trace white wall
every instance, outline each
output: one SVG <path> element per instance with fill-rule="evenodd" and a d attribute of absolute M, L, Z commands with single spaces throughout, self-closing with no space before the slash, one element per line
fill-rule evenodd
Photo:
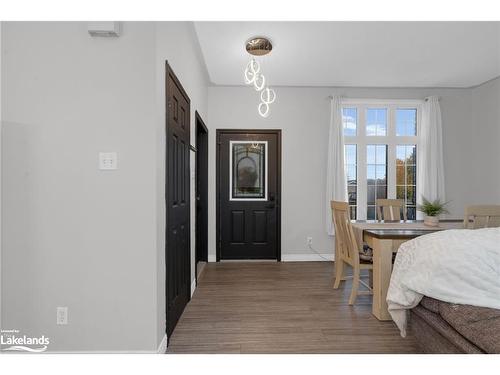
<path fill-rule="evenodd" d="M 477 201 L 478 191 L 489 201 L 499 200 L 500 176 L 477 165 L 498 166 L 500 137 L 498 108 L 499 90 L 498 80 L 471 90 L 278 88 L 278 98 L 270 118 L 264 120 L 256 114 L 257 94 L 246 87 L 208 87 L 208 79 L 192 24 L 181 22 L 147 23 L 125 22 L 121 38 L 90 38 L 83 22 L 17 23 L 7 22 L 2 25 L 0 37 L 2 54 L 0 99 L 2 127 L 1 140 L 2 255 L 1 272 L 1 328 L 19 328 L 26 334 L 45 334 L 51 338 L 50 350 L 59 351 L 155 351 L 163 337 L 165 329 L 165 263 L 164 254 L 165 204 L 164 200 L 165 122 L 164 64 L 167 59 L 191 98 L 191 124 L 193 145 L 195 131 L 194 114 L 197 109 L 209 127 L 209 198 L 209 257 L 215 260 L 215 128 L 283 128 L 283 256 L 306 253 L 305 236 L 314 237 L 313 247 L 322 252 L 331 252 L 332 243 L 324 233 L 324 177 L 329 109 L 327 95 L 338 94 L 350 97 L 385 98 L 422 98 L 428 95 L 441 95 L 445 133 L 446 178 L 453 216 L 460 217 L 465 204 Z M 98 151 L 118 151 L 120 168 L 114 172 L 100 172 L 97 168 Z M 56 326 L 55 320 L 56 306 L 69 306 L 69 326 Z M 192 235 L 192 273 L 194 280 L 194 239 Z"/>
<path fill-rule="evenodd" d="M 164 196 L 165 120 L 165 58 L 169 61 L 191 98 L 192 125 L 196 108 L 205 118 L 207 103 L 207 81 L 192 25 L 188 23 L 125 22 L 120 38 L 90 38 L 84 22 L 6 22 L 3 30 L 2 131 L 2 231 L 2 306 L 1 327 L 16 328 L 29 335 L 44 334 L 51 338 L 51 351 L 156 351 L 165 333 L 165 262 L 164 258 L 165 208 Z M 98 151 L 118 151 L 118 171 L 104 172 L 97 169 Z M 55 324 L 57 306 L 69 306 L 69 326 L 59 326 Z"/>
<path fill-rule="evenodd" d="M 467 154 L 475 160 L 476 167 L 471 170 L 470 178 L 476 181 L 473 187 L 474 204 L 483 204 L 495 201 L 500 202 L 500 87 L 500 78 L 498 78 L 473 89 L 472 94 L 474 110 L 473 118 L 471 124 L 473 131 Z"/>
<path fill-rule="evenodd" d="M 155 108 L 154 25 L 144 23 L 126 23 L 121 38 L 90 38 L 85 23 L 19 23 L 5 22 L 4 27 L 3 105 L 2 164 L 3 237 L 2 242 L 2 327 L 21 330 L 25 334 L 44 334 L 51 339 L 50 350 L 154 350 L 156 346 L 156 328 L 155 173 Z M 98 171 L 98 151 L 118 151 L 119 170 L 111 172 Z M 69 306 L 69 325 L 57 327 L 56 323 L 56 306 Z"/>
<path fill-rule="evenodd" d="M 478 201 L 477 193 L 481 178 L 494 173 L 498 180 L 498 168 L 491 170 L 479 169 L 477 163 L 499 147 L 498 137 L 492 137 L 494 125 L 474 124 L 472 90 L 468 89 L 374 89 L 352 88 L 300 88 L 276 87 L 278 98 L 271 108 L 272 112 L 269 118 L 263 119 L 257 113 L 258 95 L 248 87 L 210 87 L 209 92 L 209 114 L 208 125 L 210 129 L 209 170 L 209 197 L 215 197 L 215 128 L 277 128 L 283 130 L 282 173 L 282 252 L 284 260 L 295 254 L 310 254 L 306 244 L 306 236 L 313 236 L 313 248 L 322 253 L 332 253 L 332 239 L 325 234 L 325 176 L 330 105 L 326 96 L 336 94 L 353 98 L 420 99 L 430 95 L 438 95 L 441 99 L 444 133 L 444 154 L 446 170 L 447 197 L 450 201 L 451 216 L 461 218 L 465 205 Z M 215 259 L 215 198 L 209 206 L 209 257 Z M 480 187 L 488 203 L 499 202 L 497 185 L 493 185 Z M 479 128 L 483 134 L 481 147 L 470 149 L 471 139 L 475 139 Z M 490 106 L 489 111 L 499 107 Z M 489 93 L 484 93 L 492 100 Z"/>
<path fill-rule="evenodd" d="M 2 84 L 2 59 L 3 54 L 2 45 L 2 32 L 3 24 L 0 20 L 0 214 L 2 209 L 1 190 L 1 183 L 2 173 L 1 164 L 2 134 L 2 94 L 1 96 L 2 90 L 1 91 Z M 2 286 L 2 253 L 1 249 L 2 237 L 2 230 L 1 213 L 0 216 L 0 330 L 2 326 L 1 324 L 2 320 L 2 300 L 1 296 Z"/>

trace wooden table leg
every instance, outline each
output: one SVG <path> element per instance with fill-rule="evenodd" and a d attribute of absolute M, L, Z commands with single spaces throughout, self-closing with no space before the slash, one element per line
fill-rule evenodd
<path fill-rule="evenodd" d="M 371 245 L 373 249 L 373 297 L 372 312 L 378 320 L 391 320 L 387 305 L 386 298 L 390 280 L 392 268 L 392 256 L 393 240 L 372 238 Z"/>
<path fill-rule="evenodd" d="M 338 247 L 337 236 L 335 236 L 335 260 L 334 258 L 335 276 L 334 289 L 338 288 L 343 276 L 343 263 L 340 258 L 340 253 L 339 255 Z"/>

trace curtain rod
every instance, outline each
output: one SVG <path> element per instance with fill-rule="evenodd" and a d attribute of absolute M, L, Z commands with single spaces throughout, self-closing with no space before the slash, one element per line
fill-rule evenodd
<path fill-rule="evenodd" d="M 425 102 L 429 100 L 429 96 L 423 99 L 398 99 L 366 98 L 359 98 L 341 97 L 342 101 L 351 102 L 368 102 L 366 103 L 373 102 L 381 102 L 396 103 L 401 102 L 399 103 L 418 102 Z M 329 95 L 326 99 L 333 100 L 333 95 Z M 439 96 L 438 99 L 439 101 Z"/>

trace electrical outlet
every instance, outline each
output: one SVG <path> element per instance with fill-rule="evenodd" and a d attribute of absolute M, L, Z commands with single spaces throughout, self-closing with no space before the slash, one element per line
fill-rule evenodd
<path fill-rule="evenodd" d="M 57 307 L 57 315 L 56 317 L 57 321 L 57 325 L 67 325 L 68 323 L 68 307 Z"/>
<path fill-rule="evenodd" d="M 310 245 L 312 244 L 313 238 L 309 236 L 308 238 L 307 236 L 307 244 Z"/>

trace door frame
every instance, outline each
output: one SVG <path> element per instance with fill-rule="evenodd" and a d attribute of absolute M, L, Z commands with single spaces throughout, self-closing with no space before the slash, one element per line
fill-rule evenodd
<path fill-rule="evenodd" d="M 205 181 L 203 182 L 204 186 L 202 190 L 204 205 L 204 212 L 202 215 L 201 224 L 204 228 L 206 236 L 203 254 L 200 253 L 198 237 L 200 233 L 200 227 L 198 221 L 198 205 L 197 196 L 195 196 L 196 201 L 195 220 L 195 240 L 196 238 L 195 247 L 195 278 L 197 283 L 198 271 L 197 267 L 198 265 L 198 257 L 201 255 L 203 261 L 208 262 L 208 165 L 209 167 L 208 161 L 209 131 L 198 111 L 195 111 L 196 143 L 195 180 L 195 193 L 197 193 L 198 185 L 200 182 L 200 164 L 199 159 L 200 155 L 206 159 L 203 164 L 203 168 L 206 169 L 205 174 Z M 204 148 L 199 147 L 199 141 L 198 136 L 201 130 L 204 134 Z M 202 152 L 205 155 L 201 155 Z"/>
<path fill-rule="evenodd" d="M 189 107 L 191 106 L 191 101 L 185 90 L 169 64 L 167 60 L 165 62 L 165 103 L 165 133 L 164 137 L 165 143 L 165 192 L 164 196 L 165 208 L 165 250 L 164 255 L 166 260 L 168 259 L 167 254 L 169 250 L 168 235 L 169 222 L 168 193 L 169 157 L 168 143 L 169 125 L 169 118 L 168 93 L 169 95 L 168 80 L 169 76 L 171 77 L 188 103 Z M 165 261 L 165 309 L 165 331 L 167 335 L 167 346 L 170 340 L 172 332 L 168 332 L 169 322 L 168 306 L 169 298 L 168 287 L 167 285 L 169 278 L 168 266 Z M 191 238 L 190 234 L 187 239 L 188 257 L 189 261 L 187 275 L 187 284 L 188 286 L 187 297 L 188 304 L 191 299 Z M 191 203 L 191 197 L 189 196 L 186 203 L 189 214 L 191 211 L 190 205 Z M 187 233 L 191 232 L 190 219 L 187 222 Z M 190 174 L 188 174 L 188 178 L 186 182 L 188 185 L 188 191 L 190 191 Z M 188 118 L 189 134 L 190 136 L 191 120 L 192 119 Z"/>
<path fill-rule="evenodd" d="M 277 262 L 281 261 L 281 228 L 282 176 L 282 133 L 281 129 L 216 129 L 216 261 L 220 263 L 221 257 L 221 215 L 220 182 L 221 175 L 220 172 L 221 167 L 220 164 L 220 150 L 221 146 L 220 137 L 223 134 L 236 134 L 245 133 L 249 135 L 254 134 L 277 134 L 277 192 L 276 207 L 277 231 L 276 235 L 277 253 Z"/>

